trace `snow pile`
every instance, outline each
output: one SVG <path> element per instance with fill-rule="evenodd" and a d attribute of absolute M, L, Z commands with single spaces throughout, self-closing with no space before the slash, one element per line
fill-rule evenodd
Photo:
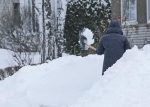
<path fill-rule="evenodd" d="M 2 49 L 0 49 L 0 69 L 7 68 L 5 67 L 15 66 L 17 63 L 14 61 L 13 52 L 8 50 Z"/>
<path fill-rule="evenodd" d="M 0 93 L 1 91 L 0 100 L 0 107 L 53 107 L 57 107 L 57 106 L 61 107 L 64 105 L 70 105 L 74 103 L 85 91 L 90 89 L 94 82 L 95 83 L 98 79 L 100 74 L 103 57 L 100 57 L 95 55 L 93 56 L 89 56 L 84 58 L 75 56 L 65 56 L 56 60 L 37 66 L 28 66 L 23 68 L 17 73 L 11 77 L 8 78 L 3 81 L 0 82 Z"/>
<path fill-rule="evenodd" d="M 90 55 L 86 57 L 72 56 L 66 56 L 44 64 L 37 66 L 29 66 L 22 68 L 19 72 L 12 76 L 0 82 L 0 93 L 1 91 L 0 100 L 0 107 L 144 107 L 149 107 L 150 103 L 149 104 L 150 98 L 150 65 L 149 67 L 150 61 L 150 45 L 146 45 L 142 50 L 138 50 L 137 47 L 127 51 L 121 59 L 117 61 L 118 62 L 108 69 L 102 78 L 101 73 L 103 60 L 103 56 Z"/>
<path fill-rule="evenodd" d="M 133 49 L 126 52 L 122 59 L 118 61 L 115 65 L 108 69 L 104 77 L 99 80 L 89 91 L 87 91 L 85 95 L 79 99 L 78 103 L 70 107 L 149 107 L 150 103 L 150 76 L 150 65 L 149 67 L 150 61 L 150 45 L 146 45 L 142 50 L 139 51 L 135 46 Z"/>
<path fill-rule="evenodd" d="M 41 62 L 40 59 L 40 55 L 41 54 L 37 53 L 32 52 L 34 53 L 28 53 L 30 54 L 26 53 L 19 54 L 21 53 L 15 53 L 12 51 L 4 49 L 0 49 L 0 57 L 1 55 L 0 60 L 0 69 L 3 69 L 9 67 L 17 66 L 20 60 L 25 60 L 26 62 L 30 62 L 32 64 L 36 64 Z"/>

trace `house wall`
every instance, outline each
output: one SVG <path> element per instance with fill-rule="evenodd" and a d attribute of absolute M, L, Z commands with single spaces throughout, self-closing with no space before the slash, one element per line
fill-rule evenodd
<path fill-rule="evenodd" d="M 38 33 L 39 29 L 39 25 L 38 25 L 39 23 L 34 24 L 33 21 L 35 22 L 35 21 L 38 16 L 34 17 L 33 17 L 32 4 L 32 0 L 0 0 L 0 22 L 2 26 L 4 25 L 5 26 L 9 26 L 7 25 L 12 24 L 14 28 L 15 26 L 22 27 L 23 27 L 24 31 L 26 34 L 33 31 L 34 32 L 33 28 L 35 28 Z M 39 13 L 40 14 L 41 14 L 41 10 L 38 9 L 38 6 L 36 9 Z M 8 23 L 6 24 L 4 24 L 5 22 L 4 23 L 5 17 Z M 37 2 L 42 0 L 34 0 L 37 1 Z M 41 6 L 40 2 L 39 5 L 40 6 Z M 3 16 L 4 18 L 1 17 Z M 5 27 L 1 27 L 3 28 Z"/>
<path fill-rule="evenodd" d="M 124 35 L 127 36 L 130 42 L 131 46 L 137 45 L 140 49 L 141 48 L 146 44 L 150 44 L 150 24 L 147 23 L 147 7 L 146 0 L 137 0 L 137 22 L 139 23 L 132 25 L 126 25 L 125 27 L 123 26 Z M 112 6 L 111 4 L 112 14 L 112 18 L 116 18 L 121 17 L 121 0 L 112 0 Z"/>
<path fill-rule="evenodd" d="M 132 48 L 135 44 L 136 45 L 138 46 L 138 48 L 142 48 L 145 44 L 150 44 L 150 27 L 148 24 L 147 26 L 143 25 L 144 26 L 140 25 L 142 26 L 134 26 L 126 28 L 123 29 L 125 37 L 126 35 L 128 39 L 130 42 Z"/>
<path fill-rule="evenodd" d="M 4 14 L 8 13 L 10 15 L 14 14 L 13 13 L 13 3 L 20 3 L 19 0 L 0 0 L 0 16 L 1 18 Z"/>
<path fill-rule="evenodd" d="M 15 3 L 19 3 L 21 1 L 19 0 L 11 0 Z"/>
<path fill-rule="evenodd" d="M 11 0 L 0 0 L 0 17 L 5 13 L 9 11 L 10 13 L 12 6 Z"/>

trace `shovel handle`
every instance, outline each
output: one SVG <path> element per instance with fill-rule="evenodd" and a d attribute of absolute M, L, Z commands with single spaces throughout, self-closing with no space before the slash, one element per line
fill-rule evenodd
<path fill-rule="evenodd" d="M 96 51 L 96 48 L 90 45 L 85 44 L 88 46 L 88 47 L 95 51 Z"/>

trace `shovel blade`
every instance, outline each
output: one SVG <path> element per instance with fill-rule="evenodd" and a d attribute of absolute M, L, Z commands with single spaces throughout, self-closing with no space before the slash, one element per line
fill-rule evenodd
<path fill-rule="evenodd" d="M 83 35 L 81 35 L 80 38 L 80 44 L 81 50 L 88 50 L 87 43 L 87 38 Z"/>

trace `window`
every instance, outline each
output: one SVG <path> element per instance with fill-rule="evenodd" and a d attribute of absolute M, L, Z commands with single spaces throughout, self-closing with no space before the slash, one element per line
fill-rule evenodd
<path fill-rule="evenodd" d="M 132 22 L 129 24 L 136 23 L 137 23 L 137 0 L 121 0 L 121 13 L 123 20 L 121 21 L 126 22 L 124 21 Z"/>
<path fill-rule="evenodd" d="M 20 18 L 21 20 L 20 15 L 20 3 L 13 3 L 13 11 L 14 15 L 13 13 L 14 17 L 14 24 L 19 25 L 20 23 Z"/>
<path fill-rule="evenodd" d="M 20 7 L 20 3 L 13 3 L 14 12 L 19 12 Z"/>
<path fill-rule="evenodd" d="M 150 0 L 147 0 L 147 22 L 150 23 Z"/>

